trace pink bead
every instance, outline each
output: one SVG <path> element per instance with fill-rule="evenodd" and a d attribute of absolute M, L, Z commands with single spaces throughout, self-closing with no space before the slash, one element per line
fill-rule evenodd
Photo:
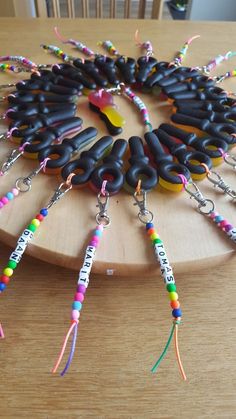
<path fill-rule="evenodd" d="M 14 196 L 18 196 L 19 192 L 20 191 L 16 188 L 13 188 L 11 192 L 12 192 Z"/>
<path fill-rule="evenodd" d="M 72 310 L 71 316 L 72 320 L 78 320 L 80 316 L 80 312 L 77 310 Z"/>
<path fill-rule="evenodd" d="M 220 227 L 222 227 L 223 228 L 229 224 L 227 220 L 222 220 L 224 221 L 220 222 Z"/>
<path fill-rule="evenodd" d="M 76 293 L 74 299 L 76 301 L 78 301 L 82 303 L 84 300 L 84 294 L 82 293 Z"/>
<path fill-rule="evenodd" d="M 80 293 L 85 294 L 86 292 L 86 287 L 83 285 L 78 285 L 77 288 L 77 292 Z"/>
<path fill-rule="evenodd" d="M 0 200 L 0 209 L 4 207 L 4 205 Z"/>
<path fill-rule="evenodd" d="M 104 226 L 101 224 L 102 225 L 98 225 L 96 228 L 96 230 L 104 231 L 102 230 L 104 230 Z"/>
<path fill-rule="evenodd" d="M 8 198 L 4 196 L 1 200 L 1 202 L 4 204 L 2 205 L 6 205 L 9 201 Z"/>
<path fill-rule="evenodd" d="M 97 236 L 93 236 L 91 240 L 91 241 L 95 241 L 97 244 L 99 241 L 99 237 Z"/>
<path fill-rule="evenodd" d="M 219 214 L 215 212 L 211 212 L 210 217 L 212 219 L 213 219 Z"/>

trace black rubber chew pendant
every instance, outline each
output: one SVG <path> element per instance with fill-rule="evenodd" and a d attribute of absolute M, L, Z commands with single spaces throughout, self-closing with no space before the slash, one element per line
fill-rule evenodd
<path fill-rule="evenodd" d="M 129 144 L 131 156 L 129 160 L 131 167 L 127 171 L 125 177 L 126 182 L 131 188 L 135 190 L 137 186 L 139 180 L 141 179 L 142 183 L 141 184 L 141 188 L 146 191 L 153 189 L 156 185 L 158 181 L 156 170 L 149 164 L 149 159 L 146 155 L 145 157 L 143 145 L 141 138 L 136 136 L 132 136 L 129 140 Z"/>
<path fill-rule="evenodd" d="M 106 151 L 111 145 L 113 141 L 112 136 L 104 136 L 99 140 L 88 150 L 82 152 L 79 159 L 74 160 L 65 165 L 61 172 L 61 176 L 65 181 L 71 173 L 75 173 L 71 180 L 73 185 L 82 185 L 89 181 L 92 173 L 95 167 L 98 160 L 100 160 Z"/>
<path fill-rule="evenodd" d="M 124 181 L 124 176 L 121 170 L 123 165 L 123 161 L 122 158 L 127 148 L 127 144 L 126 140 L 118 139 L 114 143 L 111 151 L 109 155 L 104 158 L 103 164 L 97 167 L 93 172 L 91 176 L 91 182 L 95 189 L 100 191 L 104 180 L 107 180 L 106 189 L 108 192 L 114 194 L 119 192 L 123 185 Z"/>

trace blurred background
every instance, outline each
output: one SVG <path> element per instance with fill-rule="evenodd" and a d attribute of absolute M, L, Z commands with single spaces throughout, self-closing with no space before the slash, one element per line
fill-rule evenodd
<path fill-rule="evenodd" d="M 211 20 L 236 21 L 236 0 L 122 0 L 26 0 L 0 0 L 0 16 L 5 17 L 67 17 L 71 18 L 76 17 L 120 18 L 165 19 L 177 19 L 182 20 L 186 19 L 195 20 Z"/>

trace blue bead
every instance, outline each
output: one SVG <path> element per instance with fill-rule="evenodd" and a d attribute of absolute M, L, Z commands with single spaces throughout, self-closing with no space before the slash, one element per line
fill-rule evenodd
<path fill-rule="evenodd" d="M 12 192 L 8 192 L 6 195 L 6 196 L 8 199 L 9 200 L 15 199 L 14 198 L 14 194 Z"/>
<path fill-rule="evenodd" d="M 154 224 L 152 223 L 146 223 L 146 230 L 149 230 L 150 228 L 154 228 Z"/>
<path fill-rule="evenodd" d="M 100 230 L 95 230 L 94 235 L 97 236 L 101 237 L 102 235 L 102 231 Z"/>
<path fill-rule="evenodd" d="M 223 217 L 219 215 L 220 216 L 216 216 L 214 220 L 217 224 L 218 223 L 224 220 L 224 218 Z"/>
<path fill-rule="evenodd" d="M 172 312 L 172 316 L 175 318 L 181 317 L 182 316 L 182 312 L 180 308 L 176 309 L 173 309 Z"/>
<path fill-rule="evenodd" d="M 5 284 L 1 282 L 0 283 L 0 291 L 4 291 L 6 287 L 6 284 Z"/>
<path fill-rule="evenodd" d="M 48 215 L 48 210 L 45 208 L 44 208 L 40 210 L 40 214 L 44 216 L 44 217 Z"/>
<path fill-rule="evenodd" d="M 82 307 L 82 306 L 81 302 L 77 301 L 74 301 L 72 305 L 72 309 L 80 311 Z"/>

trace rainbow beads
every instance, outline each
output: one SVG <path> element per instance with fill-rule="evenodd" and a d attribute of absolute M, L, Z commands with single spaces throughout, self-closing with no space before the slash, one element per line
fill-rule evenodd
<path fill-rule="evenodd" d="M 78 280 L 77 289 L 72 306 L 72 313 L 71 315 L 72 321 L 78 321 L 82 307 L 82 304 L 84 300 L 84 296 L 87 288 L 89 284 L 89 276 L 91 269 L 96 250 L 103 232 L 103 225 L 98 225 L 95 230 L 89 244 L 86 249 L 83 265 L 80 271 Z"/>
<path fill-rule="evenodd" d="M 155 254 L 160 264 L 161 274 L 163 278 L 166 285 L 166 288 L 169 294 L 170 304 L 172 309 L 172 315 L 175 320 L 179 320 L 182 316 L 182 312 L 180 308 L 180 304 L 178 299 L 178 295 L 176 291 L 176 286 L 172 268 L 169 263 L 163 243 L 159 236 L 155 230 L 153 223 L 147 223 L 146 226 L 147 233 L 151 239 L 155 252 Z"/>
<path fill-rule="evenodd" d="M 0 209 L 2 209 L 8 202 L 12 200 L 19 195 L 19 190 L 17 188 L 13 188 L 10 192 L 6 193 L 6 195 L 1 198 L 0 199 Z"/>
<path fill-rule="evenodd" d="M 119 55 L 119 53 L 116 49 L 113 44 L 110 40 L 107 40 L 103 42 L 99 42 L 98 45 L 100 45 L 109 52 L 110 55 L 117 56 Z"/>
<path fill-rule="evenodd" d="M 17 241 L 17 245 L 15 249 L 11 254 L 8 261 L 7 266 L 3 270 L 2 276 L 0 278 L 0 293 L 4 291 L 6 287 L 14 273 L 14 271 L 17 267 L 22 257 L 22 256 L 26 249 L 29 241 L 33 238 L 34 233 L 40 225 L 44 218 L 48 213 L 47 209 L 43 208 L 35 217 L 24 231 Z"/>
<path fill-rule="evenodd" d="M 48 51 L 61 59 L 66 62 L 68 62 L 72 60 L 73 58 L 65 53 L 59 48 L 55 46 L 51 45 L 41 45 L 41 46 L 44 50 Z"/>
<path fill-rule="evenodd" d="M 228 235 L 230 239 L 236 243 L 236 228 L 225 219 L 224 218 L 224 217 L 220 215 L 216 212 L 214 211 L 209 214 L 210 218 L 216 223 L 218 227 Z"/>

